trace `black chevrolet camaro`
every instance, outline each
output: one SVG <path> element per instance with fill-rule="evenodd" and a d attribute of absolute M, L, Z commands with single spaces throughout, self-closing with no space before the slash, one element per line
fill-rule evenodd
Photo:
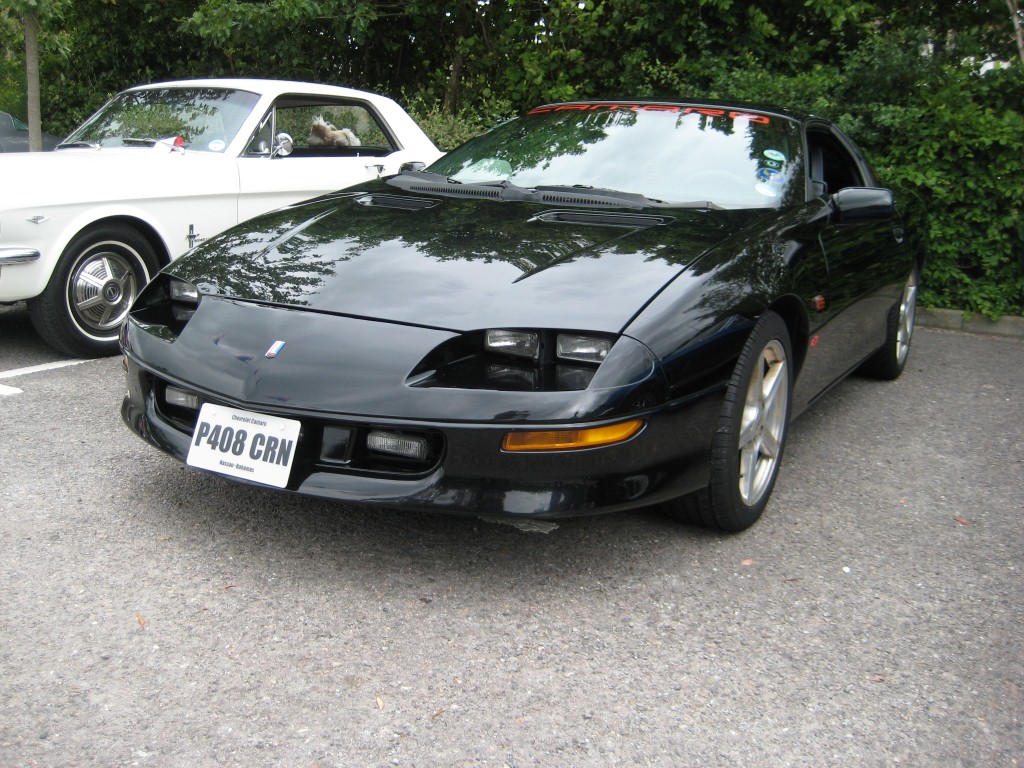
<path fill-rule="evenodd" d="M 138 436 L 190 465 L 233 479 L 330 499 L 464 514 L 556 518 L 660 504 L 682 519 L 736 532 L 759 518 L 776 481 L 789 421 L 855 369 L 886 379 L 900 375 L 909 351 L 920 267 L 893 199 L 853 144 L 831 122 L 776 110 L 697 103 L 602 101 L 544 105 L 458 148 L 433 164 L 258 216 L 202 244 L 164 269 L 141 294 L 121 332 L 128 387 L 122 418 Z"/>

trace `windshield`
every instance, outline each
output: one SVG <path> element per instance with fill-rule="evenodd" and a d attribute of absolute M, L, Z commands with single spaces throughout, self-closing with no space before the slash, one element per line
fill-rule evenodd
<path fill-rule="evenodd" d="M 781 116 L 691 105 L 605 103 L 601 104 L 571 104 L 541 107 L 467 143 L 435 162 L 428 170 L 464 183 L 511 183 L 521 187 L 562 186 L 609 189 L 638 194 L 669 204 L 705 201 L 727 208 L 773 208 L 803 197 L 799 131 L 795 122 Z"/>
<path fill-rule="evenodd" d="M 87 143 L 103 147 L 146 146 L 156 142 L 181 137 L 187 150 L 211 152 L 223 152 L 257 102 L 258 94 L 235 90 L 208 88 L 158 88 L 123 92 L 110 101 L 66 140 L 64 144 Z"/>

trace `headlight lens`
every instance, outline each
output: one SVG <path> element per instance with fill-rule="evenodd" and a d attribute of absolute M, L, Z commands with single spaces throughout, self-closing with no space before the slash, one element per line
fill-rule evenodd
<path fill-rule="evenodd" d="M 559 358 L 592 363 L 599 363 L 604 360 L 611 348 L 612 342 L 606 338 L 595 337 L 572 334 L 558 334 L 557 339 L 557 354 Z"/>
<path fill-rule="evenodd" d="M 171 312 L 174 319 L 177 323 L 185 324 L 191 319 L 198 307 L 200 296 L 198 288 L 192 284 L 171 276 L 168 287 L 171 304 Z"/>
<path fill-rule="evenodd" d="M 537 359 L 539 355 L 540 343 L 539 335 L 535 332 L 514 330 L 496 329 L 486 330 L 485 339 L 485 348 L 490 351 L 513 355 L 526 358 Z"/>
<path fill-rule="evenodd" d="M 177 278 L 171 277 L 169 285 L 169 292 L 171 301 L 198 304 L 199 300 L 199 293 L 198 288 L 190 283 L 184 281 Z"/>

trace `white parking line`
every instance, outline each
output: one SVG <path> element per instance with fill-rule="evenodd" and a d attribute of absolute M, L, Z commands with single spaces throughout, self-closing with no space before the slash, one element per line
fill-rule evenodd
<path fill-rule="evenodd" d="M 5 371 L 0 371 L 0 380 L 14 378 L 25 375 L 57 369 L 78 365 L 90 361 L 86 359 L 75 359 L 71 360 L 59 361 L 39 365 Z M 23 391 L 11 386 L 0 385 L 0 397 L 19 394 Z"/>

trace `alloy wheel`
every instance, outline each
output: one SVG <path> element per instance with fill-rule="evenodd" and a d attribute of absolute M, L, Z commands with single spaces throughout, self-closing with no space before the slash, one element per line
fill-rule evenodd
<path fill-rule="evenodd" d="M 749 506 L 757 504 L 770 486 L 781 455 L 786 421 L 789 392 L 789 379 L 785 349 L 780 340 L 774 339 L 766 344 L 753 371 L 748 387 L 739 432 L 739 493 L 743 503 Z"/>

